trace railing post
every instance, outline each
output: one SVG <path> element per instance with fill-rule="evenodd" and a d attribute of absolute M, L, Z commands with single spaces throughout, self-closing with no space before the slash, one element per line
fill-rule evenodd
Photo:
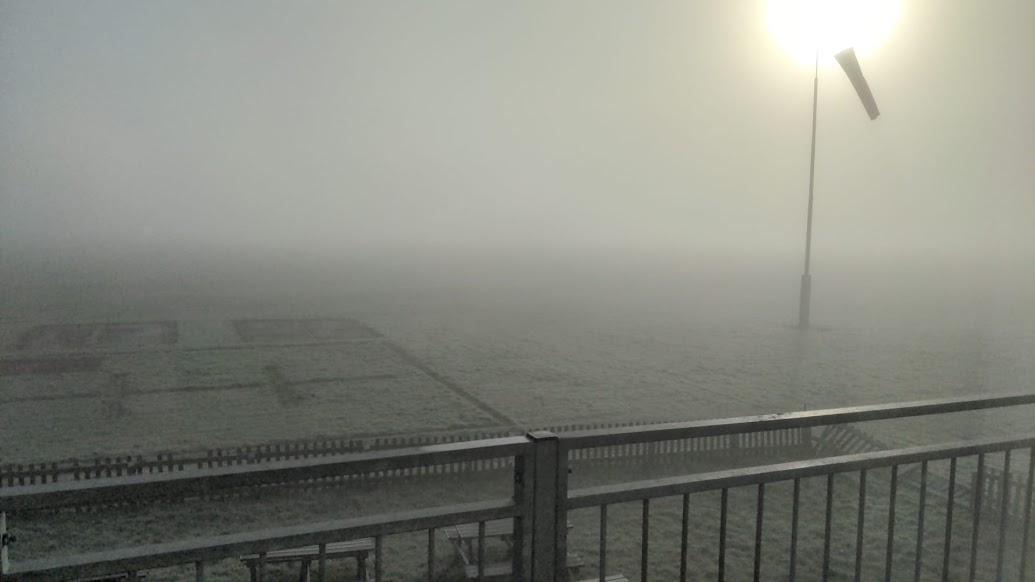
<path fill-rule="evenodd" d="M 3 579 L 5 574 L 9 571 L 8 545 L 9 539 L 6 524 L 6 513 L 1 511 L 0 512 L 0 579 Z"/>
<path fill-rule="evenodd" d="M 564 582 L 566 578 L 566 510 L 564 506 L 567 486 L 567 466 L 566 451 L 562 451 L 557 435 L 547 431 L 534 431 L 526 435 L 533 445 L 532 513 L 531 566 L 531 582 Z"/>
<path fill-rule="evenodd" d="M 516 506 L 520 507 L 521 514 L 514 519 L 512 538 L 512 578 L 514 582 L 526 582 L 525 574 L 528 552 L 528 541 L 531 537 L 534 511 L 533 498 L 533 490 L 530 478 L 533 472 L 534 455 L 531 444 L 525 452 L 514 457 L 514 486 L 513 501 Z M 429 576 L 431 570 L 429 565 Z"/>
<path fill-rule="evenodd" d="M 568 477 L 570 473 L 569 462 L 569 450 L 565 442 L 559 440 L 557 449 L 556 492 L 557 501 L 555 515 L 555 576 L 557 582 L 567 582 L 569 578 L 569 572 L 567 568 L 567 509 Z"/>

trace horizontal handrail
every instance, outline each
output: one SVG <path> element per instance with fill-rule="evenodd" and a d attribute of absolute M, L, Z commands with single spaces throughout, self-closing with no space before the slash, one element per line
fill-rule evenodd
<path fill-rule="evenodd" d="M 63 507 L 84 503 L 118 502 L 133 499 L 179 496 L 206 495 L 233 488 L 291 481 L 326 478 L 349 474 L 373 472 L 521 455 L 529 451 L 530 444 L 525 437 L 508 437 L 481 441 L 471 441 L 338 455 L 334 456 L 272 462 L 263 464 L 200 469 L 188 472 L 137 475 L 35 485 L 0 488 L 0 511 L 10 512 Z"/>
<path fill-rule="evenodd" d="M 760 415 L 609 429 L 598 429 L 560 433 L 562 444 L 567 450 L 722 435 L 809 427 L 845 423 L 892 419 L 916 416 L 940 414 L 1035 404 L 1035 393 L 1026 392 L 986 396 L 937 399 L 899 403 L 871 405 L 820 410 Z"/>
<path fill-rule="evenodd" d="M 1035 446 L 1035 434 L 1025 437 L 1005 440 L 992 438 L 970 441 L 921 446 L 743 468 L 591 487 L 569 490 L 567 505 L 569 510 L 660 497 L 664 497 L 833 474 L 974 455 Z"/>
<path fill-rule="evenodd" d="M 195 562 L 220 560 L 279 549 L 336 542 L 344 540 L 428 530 L 462 523 L 486 521 L 521 516 L 521 508 L 509 500 L 497 500 L 434 508 L 414 510 L 234 534 L 206 537 L 49 559 L 17 562 L 3 577 L 4 582 L 55 581 L 121 572 L 176 566 Z"/>

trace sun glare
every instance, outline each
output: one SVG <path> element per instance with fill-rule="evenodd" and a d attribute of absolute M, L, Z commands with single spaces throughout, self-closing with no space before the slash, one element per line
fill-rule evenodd
<path fill-rule="evenodd" d="M 796 61 L 803 64 L 813 64 L 818 49 L 821 61 L 846 48 L 853 47 L 860 56 L 878 46 L 891 31 L 899 11 L 899 0 L 767 0 L 766 15 L 769 30 L 779 45 Z"/>

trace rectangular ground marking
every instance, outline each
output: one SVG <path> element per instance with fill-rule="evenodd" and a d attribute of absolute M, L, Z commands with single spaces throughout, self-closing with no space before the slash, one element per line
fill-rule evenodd
<path fill-rule="evenodd" d="M 340 319 L 315 319 L 305 320 L 304 325 L 312 337 L 316 339 L 356 339 L 377 338 L 384 337 L 380 333 L 358 320 L 347 318 Z"/>
<path fill-rule="evenodd" d="M 318 318 L 316 319 L 250 319 L 234 320 L 233 325 L 242 341 L 249 343 L 279 343 L 312 342 L 363 339 L 374 339 L 384 337 L 362 322 L 349 318 Z"/>
<path fill-rule="evenodd" d="M 33 375 L 64 374 L 68 373 L 95 372 L 100 366 L 104 359 L 94 356 L 61 356 L 57 357 L 37 357 L 10 359 L 0 359 L 0 376 Z"/>
<path fill-rule="evenodd" d="M 278 400 L 283 407 L 296 406 L 308 399 L 308 396 L 294 387 L 294 383 L 290 382 L 284 375 L 279 366 L 275 364 L 269 364 L 264 367 L 263 371 Z"/>
<path fill-rule="evenodd" d="M 107 323 L 103 325 L 96 339 L 97 345 L 103 347 L 126 347 L 130 348 L 167 345 L 175 344 L 178 339 L 178 325 L 174 322 L 144 322 L 142 323 Z"/>
<path fill-rule="evenodd" d="M 176 322 L 160 321 L 152 322 L 66 324 L 52 324 L 36 326 L 23 333 L 15 343 L 15 349 L 25 351 L 73 351 L 115 348 L 144 348 L 175 344 L 178 340 L 178 328 Z"/>
<path fill-rule="evenodd" d="M 100 327 L 96 324 L 58 324 L 56 325 L 41 325 L 32 328 L 23 333 L 15 343 L 14 347 L 19 350 L 26 350 L 37 351 L 52 350 L 57 351 L 82 349 L 88 346 Z"/>

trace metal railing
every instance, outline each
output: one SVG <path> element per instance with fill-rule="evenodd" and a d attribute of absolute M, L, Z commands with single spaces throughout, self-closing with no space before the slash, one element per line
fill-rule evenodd
<path fill-rule="evenodd" d="M 731 487 L 756 485 L 758 496 L 753 579 L 760 580 L 759 564 L 762 548 L 761 528 L 764 517 L 764 488 L 766 483 L 789 480 L 794 482 L 789 571 L 790 579 L 796 579 L 797 508 L 801 479 L 810 476 L 827 476 L 827 503 L 824 533 L 823 580 L 830 575 L 831 506 L 834 474 L 860 471 L 860 496 L 865 496 L 865 471 L 880 467 L 896 467 L 902 464 L 952 458 L 951 483 L 955 482 L 956 458 L 971 455 L 979 455 L 978 483 L 985 453 L 1033 446 L 1030 438 L 1008 441 L 981 441 L 847 456 L 747 468 L 568 491 L 566 478 L 558 481 L 558 497 L 567 501 L 560 505 L 556 519 L 563 524 L 568 510 L 599 505 L 601 528 L 599 570 L 602 581 L 606 572 L 607 504 L 638 500 L 642 502 L 640 579 L 644 582 L 648 579 L 649 507 L 651 498 L 683 496 L 681 539 L 680 580 L 687 580 L 688 499 L 689 493 L 716 490 L 721 491 L 720 528 L 718 544 L 718 580 L 725 579 L 725 550 L 728 492 Z M 959 398 L 693 422 L 606 431 L 583 431 L 565 434 L 560 441 L 557 473 L 565 476 L 571 451 L 601 446 L 675 440 L 701 436 L 755 432 L 842 423 L 881 420 L 1024 405 L 1035 402 L 1031 393 L 998 396 Z M 1028 527 L 1030 520 L 1031 482 L 1029 477 L 1020 572 L 1022 581 L 1025 575 Z M 949 508 L 943 579 L 947 579 L 952 516 Z M 858 524 L 857 553 L 861 545 L 865 500 L 861 497 Z M 566 550 L 565 532 L 561 528 L 556 538 L 557 555 L 563 556 Z M 977 508 L 971 550 L 975 552 L 980 512 Z M 861 567 L 861 554 L 857 554 L 855 569 L 857 580 Z M 564 572 L 558 563 L 554 571 L 560 580 Z M 975 579 L 972 555 L 969 580 Z M 950 486 L 949 506 L 953 506 L 953 492 Z M 976 490 L 974 499 L 981 500 L 981 490 Z M 893 476 L 892 497 L 897 493 Z M 885 578 L 890 580 L 890 561 Z M 921 469 L 926 477 L 926 465 Z"/>
<path fill-rule="evenodd" d="M 682 496 L 683 509 L 680 581 L 687 580 L 687 551 L 689 494 L 721 490 L 721 520 L 726 523 L 729 490 L 736 487 L 757 486 L 758 495 L 753 580 L 761 580 L 760 563 L 763 547 L 761 534 L 764 516 L 765 485 L 771 483 L 793 480 L 792 523 L 790 534 L 789 576 L 792 581 L 796 577 L 798 526 L 801 482 L 803 478 L 827 476 L 827 497 L 823 552 L 823 580 L 831 574 L 831 533 L 834 475 L 855 472 L 860 474 L 855 569 L 857 580 L 862 567 L 862 541 L 865 519 L 867 471 L 880 468 L 891 468 L 886 556 L 885 579 L 890 581 L 895 532 L 894 528 L 899 466 L 912 463 L 921 463 L 921 483 L 925 482 L 929 462 L 949 459 L 954 474 L 957 458 L 977 455 L 979 479 L 987 454 L 1003 451 L 1008 472 L 1012 450 L 1023 449 L 1029 450 L 1029 463 L 1020 568 L 1020 579 L 1024 581 L 1031 510 L 1032 487 L 1031 470 L 1035 465 L 1035 434 L 1008 440 L 993 439 L 900 449 L 754 467 L 578 489 L 569 492 L 565 506 L 567 510 L 600 507 L 601 539 L 606 539 L 607 505 L 638 500 L 643 503 L 641 580 L 647 580 L 648 567 L 647 562 L 650 499 Z M 969 579 L 975 580 L 981 505 L 974 503 Z M 947 579 L 952 527 L 952 508 L 954 504 L 954 491 L 950 488 L 946 509 L 947 517 L 943 579 Z M 722 525 L 718 542 L 718 580 L 724 579 L 726 530 Z M 997 557 L 997 579 L 1001 579 L 1005 557 L 1001 550 Z M 1006 520 L 1000 522 L 998 549 L 1004 548 L 1005 524 Z M 915 579 L 919 580 L 923 552 L 917 551 Z M 922 549 L 924 532 L 922 524 L 917 530 L 916 546 Z M 605 544 L 601 543 L 600 564 L 606 564 Z M 982 499 L 981 487 L 975 487 L 975 499 Z M 1002 496 L 1002 513 L 1006 511 L 1007 493 Z M 921 501 L 919 506 L 924 512 L 927 504 Z"/>
<path fill-rule="evenodd" d="M 265 553 L 278 549 L 317 544 L 321 549 L 316 571 L 317 580 L 325 580 L 326 564 L 323 555 L 327 543 L 372 536 L 375 541 L 375 580 L 383 580 L 383 536 L 428 530 L 429 571 L 434 562 L 434 530 L 459 523 L 480 522 L 503 518 L 514 518 L 514 572 L 522 577 L 525 566 L 525 530 L 531 496 L 524 494 L 525 469 L 535 448 L 526 437 L 505 438 L 344 455 L 336 457 L 275 462 L 257 466 L 228 467 L 185 473 L 168 473 L 7 488 L 0 495 L 0 515 L 118 501 L 125 499 L 150 499 L 204 497 L 240 488 L 364 473 L 399 470 L 414 467 L 476 462 L 508 456 L 513 459 L 515 497 L 509 499 L 362 517 L 230 535 L 208 537 L 45 560 L 26 561 L 5 567 L 0 580 L 66 580 L 194 563 L 197 580 L 205 580 L 205 563 L 253 553 L 259 555 L 258 577 L 261 582 L 265 574 Z M 8 549 L 4 547 L 5 565 Z"/>
<path fill-rule="evenodd" d="M 512 517 L 511 579 L 519 581 L 556 582 L 567 580 L 568 512 L 599 507 L 598 579 L 607 577 L 608 506 L 629 502 L 642 503 L 640 581 L 649 577 L 651 499 L 682 496 L 680 580 L 688 580 L 689 495 L 712 490 L 721 494 L 717 579 L 724 580 L 730 489 L 740 487 L 757 487 L 753 579 L 760 580 L 766 484 L 792 482 L 789 577 L 797 577 L 800 496 L 803 478 L 826 477 L 822 578 L 831 575 L 831 536 L 835 474 L 859 474 L 855 578 L 860 579 L 868 472 L 887 467 L 890 473 L 885 579 L 890 580 L 895 543 L 895 511 L 901 465 L 921 463 L 914 580 L 922 577 L 928 464 L 944 460 L 951 463 L 941 577 L 948 580 L 958 458 L 977 456 L 968 576 L 975 581 L 986 456 L 1003 453 L 1002 475 L 1010 475 L 1011 452 L 1026 448 L 1029 452 L 1020 555 L 1017 567 L 1021 581 L 1026 579 L 1035 459 L 1035 434 L 1008 439 L 989 439 L 864 453 L 597 486 L 569 490 L 569 462 L 586 449 L 668 441 L 950 413 L 1035 404 L 1035 393 L 936 400 L 657 425 L 555 433 L 539 431 L 524 436 L 427 446 L 176 473 L 130 476 L 0 489 L 0 523 L 23 512 L 121 500 L 202 497 L 237 488 L 405 468 L 510 458 L 513 466 L 513 493 L 510 499 L 455 505 L 158 544 L 59 558 L 8 563 L 8 546 L 2 546 L 3 567 L 0 580 L 59 580 L 193 564 L 196 581 L 204 580 L 206 563 L 258 553 L 258 579 L 264 580 L 267 552 L 306 545 L 319 546 L 315 578 L 326 579 L 326 544 L 369 536 L 375 540 L 374 580 L 383 581 L 384 536 L 427 530 L 427 580 L 435 579 L 435 529 L 470 522 L 480 523 L 476 577 L 484 576 L 485 521 Z M 1006 520 L 1000 519 L 996 560 L 996 577 L 1004 576 Z M 1000 479 L 1003 516 L 1016 479 Z"/>

